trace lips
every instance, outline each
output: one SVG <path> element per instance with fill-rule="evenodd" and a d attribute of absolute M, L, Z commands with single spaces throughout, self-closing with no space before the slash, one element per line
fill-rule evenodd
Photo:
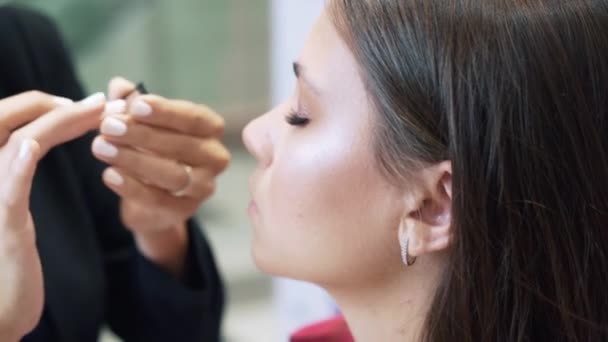
<path fill-rule="evenodd" d="M 256 202 L 253 200 L 252 199 L 249 203 L 248 210 L 247 210 L 249 215 L 256 215 L 258 212 L 258 208 Z"/>
<path fill-rule="evenodd" d="M 256 191 L 255 190 L 256 186 L 255 175 L 251 175 L 249 182 L 249 187 L 252 199 L 249 203 L 248 208 L 247 210 L 249 215 L 257 214 L 258 212 L 258 208 L 257 204 L 255 200 L 256 196 L 255 195 Z"/>

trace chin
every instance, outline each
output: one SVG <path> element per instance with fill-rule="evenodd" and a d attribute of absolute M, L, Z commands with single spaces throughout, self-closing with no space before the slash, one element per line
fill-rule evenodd
<path fill-rule="evenodd" d="M 262 246 L 262 245 L 256 233 L 254 235 L 251 248 L 251 256 L 256 267 L 262 272 L 274 276 L 279 275 L 272 271 L 277 267 L 273 264 L 273 259 L 270 254 L 270 248 Z"/>
<path fill-rule="evenodd" d="M 314 267 L 314 260 L 309 260 L 302 263 L 295 260 L 296 258 L 292 257 L 288 254 L 284 253 L 280 253 L 272 254 L 272 249 L 267 246 L 257 245 L 254 243 L 252 250 L 253 261 L 260 272 L 270 276 L 284 278 L 316 284 L 320 286 L 324 283 L 324 275 L 319 273 L 323 267 Z"/>
<path fill-rule="evenodd" d="M 254 237 L 252 245 L 251 253 L 254 263 L 259 271 L 271 276 L 298 279 L 297 268 L 292 261 L 294 260 L 283 253 L 274 253 L 277 251 L 268 244 L 262 244 L 258 237 Z"/>

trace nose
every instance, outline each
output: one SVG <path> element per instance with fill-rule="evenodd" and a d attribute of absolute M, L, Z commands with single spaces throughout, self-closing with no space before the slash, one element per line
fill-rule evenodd
<path fill-rule="evenodd" d="M 268 167 L 272 162 L 272 152 L 271 121 L 270 119 L 272 111 L 271 111 L 251 121 L 244 129 L 242 133 L 242 139 L 247 150 L 253 155 L 262 168 Z"/>

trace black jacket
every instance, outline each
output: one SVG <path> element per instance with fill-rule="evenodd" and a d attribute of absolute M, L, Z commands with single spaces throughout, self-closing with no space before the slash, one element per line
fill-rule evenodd
<path fill-rule="evenodd" d="M 92 157 L 90 148 L 94 133 L 54 149 L 41 161 L 35 178 L 31 200 L 31 209 L 37 232 L 37 241 L 44 274 L 46 302 L 40 325 L 23 341 L 76 342 L 96 341 L 101 325 L 108 324 L 112 330 L 126 341 L 218 341 L 223 303 L 222 285 L 211 251 L 200 230 L 194 222 L 189 223 L 190 242 L 188 260 L 187 282 L 182 284 L 137 253 L 132 236 L 119 221 L 119 199 L 102 184 L 101 173 L 105 166 Z M 0 98 L 35 89 L 74 99 L 82 99 L 84 95 L 75 75 L 73 65 L 55 26 L 45 17 L 28 10 L 5 6 L 0 8 Z"/>

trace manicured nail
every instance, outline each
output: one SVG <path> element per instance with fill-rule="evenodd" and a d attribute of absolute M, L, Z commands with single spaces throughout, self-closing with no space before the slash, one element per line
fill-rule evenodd
<path fill-rule="evenodd" d="M 116 186 L 120 186 L 124 183 L 124 179 L 118 172 L 113 169 L 109 168 L 105 173 L 104 177 L 107 182 Z"/>
<path fill-rule="evenodd" d="M 98 92 L 88 97 L 81 101 L 81 104 L 88 106 L 92 106 L 90 107 L 96 106 L 102 103 L 106 100 L 105 98 L 105 94 L 101 92 Z"/>
<path fill-rule="evenodd" d="M 100 129 L 101 133 L 105 135 L 116 136 L 123 136 L 127 131 L 127 125 L 121 120 L 112 117 L 108 117 L 102 121 Z"/>
<path fill-rule="evenodd" d="M 111 101 L 107 103 L 106 102 L 105 113 L 106 114 L 113 115 L 117 114 L 121 114 L 125 113 L 126 109 L 126 103 L 124 100 L 120 99 L 118 100 Z"/>
<path fill-rule="evenodd" d="M 17 171 L 21 172 L 27 169 L 29 163 L 33 157 L 34 146 L 39 146 L 35 140 L 31 139 L 26 139 L 21 142 L 20 146 L 14 166 Z"/>
<path fill-rule="evenodd" d="M 68 106 L 73 104 L 74 102 L 74 101 L 68 98 L 62 97 L 54 97 L 53 100 L 57 105 L 62 106 Z"/>
<path fill-rule="evenodd" d="M 127 80 L 125 78 L 118 76 L 114 76 L 110 81 L 109 86 L 108 99 L 111 100 L 115 100 L 120 98 L 122 94 L 122 89 L 128 89 L 132 87 L 131 83 Z"/>
<path fill-rule="evenodd" d="M 118 149 L 113 145 L 101 138 L 98 138 L 94 141 L 93 146 L 93 150 L 96 154 L 110 158 L 112 158 L 116 157 L 118 153 Z"/>
<path fill-rule="evenodd" d="M 138 100 L 134 101 L 131 107 L 130 111 L 133 115 L 143 117 L 148 116 L 152 114 L 152 110 L 151 106 L 142 100 L 138 99 Z"/>
<path fill-rule="evenodd" d="M 27 161 L 32 158 L 33 151 L 32 140 L 30 139 L 25 139 L 21 144 L 18 154 L 18 159 L 22 160 L 23 161 Z"/>

